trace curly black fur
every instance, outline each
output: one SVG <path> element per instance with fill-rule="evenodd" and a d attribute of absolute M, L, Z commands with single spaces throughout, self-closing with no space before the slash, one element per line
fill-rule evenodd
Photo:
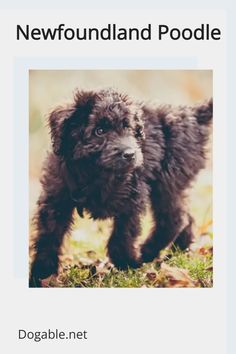
<path fill-rule="evenodd" d="M 64 107 L 60 107 L 51 113 L 49 117 L 53 151 L 48 154 L 43 169 L 42 182 L 42 192 L 38 202 L 38 209 L 36 217 L 37 231 L 37 239 L 34 246 L 36 252 L 31 271 L 30 286 L 40 286 L 40 280 L 58 271 L 59 256 L 64 234 L 69 231 L 72 220 L 72 213 L 75 207 L 82 217 L 84 209 L 88 211 L 94 219 L 114 218 L 114 228 L 107 245 L 109 257 L 116 267 L 123 269 L 129 267 L 138 267 L 144 262 L 152 261 L 162 249 L 174 242 L 182 249 L 188 248 L 193 236 L 191 227 L 193 220 L 185 209 L 184 200 L 185 191 L 190 185 L 197 173 L 205 166 L 205 147 L 208 140 L 212 115 L 212 100 L 194 107 L 179 107 L 165 106 L 151 107 L 143 103 L 133 101 L 129 97 L 111 89 L 94 92 L 77 91 L 73 104 Z M 149 200 L 151 203 L 155 224 L 151 234 L 141 248 L 141 254 L 139 257 L 133 244 L 140 233 L 140 219 Z"/>

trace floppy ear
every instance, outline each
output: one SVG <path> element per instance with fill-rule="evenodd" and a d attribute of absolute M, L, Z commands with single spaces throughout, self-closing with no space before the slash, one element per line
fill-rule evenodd
<path fill-rule="evenodd" d="M 72 107 L 57 107 L 56 109 L 51 112 L 48 118 L 52 143 L 53 150 L 55 154 L 60 155 L 61 151 L 62 140 L 64 128 L 64 123 L 73 113 L 75 109 Z"/>
<path fill-rule="evenodd" d="M 63 107 L 58 107 L 50 113 L 48 120 L 50 129 L 53 150 L 55 154 L 59 155 L 63 155 L 63 147 L 65 147 L 68 142 L 64 141 L 67 134 L 70 123 L 76 124 L 81 126 L 84 125 L 92 109 L 94 102 L 95 98 L 95 94 L 92 92 L 77 91 L 74 97 L 74 103 L 70 105 Z"/>

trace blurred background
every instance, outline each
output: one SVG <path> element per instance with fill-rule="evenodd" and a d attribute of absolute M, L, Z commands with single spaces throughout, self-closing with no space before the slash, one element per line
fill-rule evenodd
<path fill-rule="evenodd" d="M 29 209 L 31 234 L 35 233 L 31 221 L 36 208 L 36 204 L 40 191 L 40 185 L 39 181 L 42 162 L 50 145 L 50 139 L 47 124 L 47 114 L 57 105 L 69 102 L 73 99 L 73 94 L 76 89 L 92 89 L 108 87 L 114 87 L 140 100 L 151 101 L 162 104 L 164 103 L 178 105 L 187 104 L 192 105 L 212 97 L 212 71 L 206 70 L 196 70 L 192 71 L 180 70 L 161 71 L 145 70 L 131 70 L 127 71 L 119 70 L 82 70 L 30 70 L 29 75 L 29 182 L 30 194 Z M 92 250 L 101 256 L 105 256 L 105 243 L 110 233 L 112 224 L 112 220 L 94 222 L 87 216 L 81 220 L 75 212 L 75 223 L 69 247 L 67 251 L 69 261 Z M 206 235 L 212 239 L 212 170 L 211 141 L 209 147 L 209 157 L 206 167 L 198 176 L 189 195 L 190 208 L 196 221 L 196 235 Z M 152 219 L 149 211 L 143 219 L 143 238 L 147 235 L 152 225 Z"/>

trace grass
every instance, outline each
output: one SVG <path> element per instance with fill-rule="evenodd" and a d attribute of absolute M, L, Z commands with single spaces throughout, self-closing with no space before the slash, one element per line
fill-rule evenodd
<path fill-rule="evenodd" d="M 208 244 L 186 252 L 180 251 L 179 249 L 164 251 L 161 258 L 156 260 L 151 263 L 143 265 L 140 269 L 129 269 L 125 271 L 120 271 L 113 267 L 105 257 L 99 258 L 97 253 L 93 251 L 81 251 L 81 246 L 79 242 L 76 246 L 76 241 L 72 241 L 73 245 L 73 249 L 79 247 L 80 251 L 73 260 L 72 264 L 66 265 L 58 278 L 49 280 L 49 286 L 55 287 L 104 288 L 134 288 L 187 287 L 213 287 L 213 257 L 212 246 Z"/>

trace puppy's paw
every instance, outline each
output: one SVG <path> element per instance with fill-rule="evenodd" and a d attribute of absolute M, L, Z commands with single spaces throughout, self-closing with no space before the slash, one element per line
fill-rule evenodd
<path fill-rule="evenodd" d="M 136 250 L 132 250 L 132 252 L 127 252 L 116 247 L 108 250 L 110 261 L 114 264 L 117 269 L 121 270 L 125 270 L 129 268 L 138 268 L 142 266 L 142 262 L 140 258 L 136 255 Z"/>
<path fill-rule="evenodd" d="M 36 277 L 30 277 L 29 282 L 29 287 L 32 288 L 46 288 L 51 287 L 56 285 L 54 284 L 58 285 L 59 281 L 58 279 L 58 275 L 57 274 L 53 274 L 48 277 L 44 279 L 40 279 Z"/>
<path fill-rule="evenodd" d="M 45 279 L 54 274 L 58 274 L 58 263 L 57 259 L 56 262 L 52 259 L 35 259 L 35 260 L 32 265 L 31 272 L 31 274 L 29 282 L 29 287 L 43 287 L 42 282 Z"/>
<path fill-rule="evenodd" d="M 172 246 L 173 248 L 177 247 L 181 250 L 185 250 L 189 248 L 194 239 L 194 234 L 192 233 L 191 226 L 188 226 L 184 229 L 183 229 L 174 242 Z"/>
<path fill-rule="evenodd" d="M 41 286 L 41 280 L 38 278 L 34 276 L 31 276 L 29 280 L 29 288 L 40 288 Z"/>
<path fill-rule="evenodd" d="M 117 260 L 112 260 L 112 262 L 118 270 L 128 270 L 126 269 L 131 268 L 135 269 L 138 268 L 142 266 L 142 261 L 138 259 L 121 259 Z"/>
<path fill-rule="evenodd" d="M 159 256 L 159 252 L 156 249 L 152 243 L 153 242 L 147 242 L 143 244 L 141 248 L 141 259 L 143 263 L 147 263 L 152 261 L 157 257 Z"/>

